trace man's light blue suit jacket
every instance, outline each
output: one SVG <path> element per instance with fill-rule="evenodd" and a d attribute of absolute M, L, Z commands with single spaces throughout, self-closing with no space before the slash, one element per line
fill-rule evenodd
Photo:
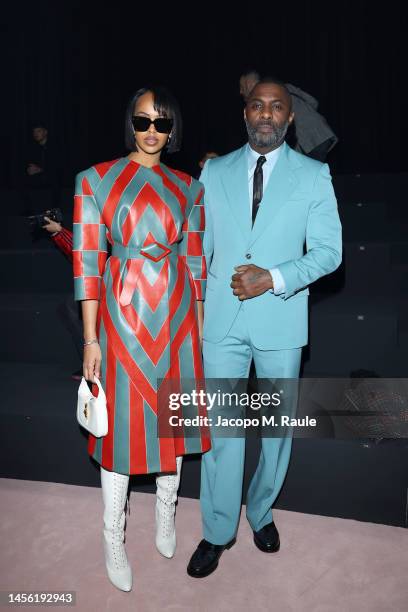
<path fill-rule="evenodd" d="M 290 349 L 306 345 L 308 341 L 308 285 L 323 276 L 332 272 L 340 265 L 342 257 L 342 230 L 328 165 L 314 160 L 295 151 L 285 143 L 269 179 L 253 228 L 249 209 L 248 171 L 246 145 L 230 154 L 207 161 L 200 178 L 205 188 L 206 229 L 204 236 L 204 249 L 207 262 L 208 276 L 204 310 L 204 339 L 215 344 L 225 338 L 242 303 L 233 293 L 230 284 L 235 265 L 254 264 L 266 269 L 279 268 L 285 283 L 286 291 L 278 296 L 269 291 L 257 297 L 245 300 L 245 311 L 251 340 L 255 347 L 262 350 Z"/>

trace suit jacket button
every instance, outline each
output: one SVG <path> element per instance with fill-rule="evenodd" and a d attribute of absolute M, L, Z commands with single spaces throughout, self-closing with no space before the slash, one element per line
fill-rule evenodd
<path fill-rule="evenodd" d="M 251 259 L 251 255 L 252 254 L 248 253 L 244 256 L 248 259 Z"/>

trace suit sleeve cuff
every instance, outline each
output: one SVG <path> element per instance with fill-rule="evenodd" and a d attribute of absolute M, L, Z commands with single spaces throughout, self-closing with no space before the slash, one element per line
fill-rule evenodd
<path fill-rule="evenodd" d="M 285 290 L 285 283 L 282 275 L 278 268 L 274 268 L 269 270 L 270 273 L 272 277 L 274 288 L 270 291 L 276 295 L 278 295 L 284 292 Z"/>

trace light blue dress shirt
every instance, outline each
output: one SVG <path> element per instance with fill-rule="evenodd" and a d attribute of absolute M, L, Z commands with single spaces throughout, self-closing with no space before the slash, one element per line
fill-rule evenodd
<path fill-rule="evenodd" d="M 257 161 L 260 156 L 260 154 L 252 149 L 248 143 L 247 147 L 248 167 L 249 202 L 249 210 L 252 219 L 253 184 L 254 172 L 255 172 Z M 266 162 L 262 165 L 263 175 L 263 194 L 265 192 L 268 181 L 282 149 L 282 144 L 278 148 L 264 155 Z M 285 285 L 283 277 L 278 268 L 274 268 L 269 270 L 272 277 L 274 288 L 270 291 L 277 295 L 279 295 L 285 291 Z M 261 201 L 260 206 L 264 203 Z"/>

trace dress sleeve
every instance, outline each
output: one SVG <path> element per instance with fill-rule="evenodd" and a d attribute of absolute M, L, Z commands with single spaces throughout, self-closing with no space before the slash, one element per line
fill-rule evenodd
<path fill-rule="evenodd" d="M 76 177 L 75 188 L 73 226 L 73 253 L 74 297 L 76 301 L 91 299 L 99 300 L 100 296 L 101 280 L 105 267 L 107 256 L 107 230 L 102 221 L 100 212 L 91 186 L 92 181 L 88 171 L 79 173 Z"/>
<path fill-rule="evenodd" d="M 204 300 L 205 295 L 207 274 L 206 261 L 203 249 L 203 241 L 205 225 L 204 200 L 204 187 L 198 180 L 193 180 L 190 189 L 190 195 L 192 204 L 187 212 L 187 216 L 182 229 L 183 233 L 183 239 L 180 245 L 179 254 L 184 257 L 187 265 L 193 277 L 197 300 Z"/>

